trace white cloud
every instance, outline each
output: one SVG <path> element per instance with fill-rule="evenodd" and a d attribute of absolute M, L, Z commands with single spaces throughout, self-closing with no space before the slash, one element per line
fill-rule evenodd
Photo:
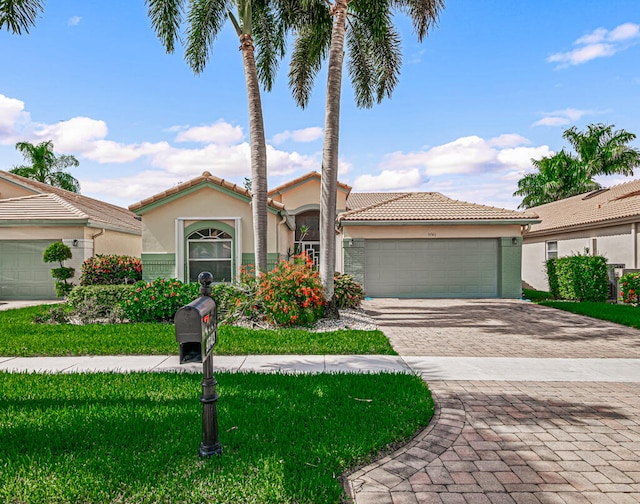
<path fill-rule="evenodd" d="M 82 19 L 82 17 L 78 16 L 72 16 L 68 21 L 68 26 L 76 26 L 79 24 Z"/>
<path fill-rule="evenodd" d="M 272 141 L 275 145 L 281 144 L 288 140 L 293 140 L 294 142 L 305 143 L 312 142 L 322 137 L 324 131 L 319 127 L 311 127 L 292 131 L 287 130 L 273 136 Z"/>
<path fill-rule="evenodd" d="M 531 159 L 540 159 L 551 155 L 554 153 L 545 145 L 538 147 L 520 147 L 501 150 L 497 155 L 497 159 L 500 164 L 504 166 L 513 167 L 523 169 L 529 168 L 532 166 Z"/>
<path fill-rule="evenodd" d="M 504 134 L 497 137 L 493 138 L 488 141 L 488 144 L 492 146 L 505 148 L 506 147 L 513 147 L 521 145 L 527 145 L 531 143 L 528 139 L 517 134 Z"/>
<path fill-rule="evenodd" d="M 550 127 L 565 126 L 574 123 L 587 115 L 594 115 L 598 113 L 597 111 L 589 110 L 584 110 L 569 108 L 561 110 L 558 110 L 550 112 L 543 112 L 544 117 L 541 119 L 533 123 L 533 126 L 552 126 Z"/>
<path fill-rule="evenodd" d="M 624 23 L 611 30 L 603 28 L 599 28 L 590 33 L 579 38 L 574 43 L 576 48 L 570 51 L 555 53 L 548 57 L 547 61 L 553 63 L 559 63 L 558 68 L 562 68 L 579 65 L 598 58 L 609 57 L 628 48 L 632 45 L 640 40 L 640 25 L 632 23 Z"/>
<path fill-rule="evenodd" d="M 384 170 L 379 175 L 362 175 L 356 178 L 353 186 L 355 190 L 362 191 L 382 191 L 405 190 L 415 190 L 416 187 L 421 185 L 423 181 L 420 172 L 416 167 L 412 169 Z"/>
<path fill-rule="evenodd" d="M 24 111 L 24 103 L 20 100 L 8 97 L 0 93 L 0 144 L 10 145 L 22 140 L 27 140 L 27 138 L 23 138 L 23 130 L 31 123 L 30 114 Z"/>
<path fill-rule="evenodd" d="M 241 126 L 234 126 L 221 120 L 211 125 L 205 126 L 191 127 L 179 133 L 176 137 L 176 142 L 193 142 L 197 143 L 210 144 L 210 143 L 224 145 L 234 144 L 240 142 L 244 139 L 244 134 Z"/>
<path fill-rule="evenodd" d="M 59 122 L 51 125 L 35 125 L 34 137 L 42 141 L 52 139 L 56 151 L 66 151 L 85 152 L 93 150 L 95 141 L 104 139 L 108 133 L 108 129 L 106 123 L 100 120 L 96 120 L 86 117 L 75 117 L 69 120 Z"/>

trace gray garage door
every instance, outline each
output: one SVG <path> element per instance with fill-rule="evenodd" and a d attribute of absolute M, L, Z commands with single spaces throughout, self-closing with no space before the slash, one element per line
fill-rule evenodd
<path fill-rule="evenodd" d="M 478 298 L 497 297 L 498 281 L 498 242 L 494 239 L 440 239 L 418 240 L 407 239 L 405 240 L 365 240 L 365 289 L 368 295 L 374 297 L 466 298 Z"/>
<path fill-rule="evenodd" d="M 56 299 L 54 280 L 51 276 L 50 268 L 60 266 L 52 263 L 48 264 L 43 262 L 43 251 L 53 241 L 27 240 L 0 241 L 0 299 L 8 300 L 43 299 Z"/>

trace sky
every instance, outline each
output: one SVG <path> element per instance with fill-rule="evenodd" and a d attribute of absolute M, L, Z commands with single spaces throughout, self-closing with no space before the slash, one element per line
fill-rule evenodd
<path fill-rule="evenodd" d="M 640 0 L 446 0 L 446 6 L 430 34 L 419 44 L 408 19 L 400 13 L 394 19 L 402 38 L 403 61 L 401 77 L 392 97 L 370 109 L 357 109 L 346 70 L 341 105 L 339 181 L 351 185 L 354 191 L 434 191 L 459 200 L 516 210 L 522 199 L 513 196 L 519 178 L 533 170 L 531 162 L 570 146 L 561 136 L 564 130 L 574 125 L 583 130 L 590 123 L 604 123 L 640 135 Z M 143 0 L 114 0 L 107 2 L 79 0 L 50 0 L 28 36 L 0 31 L 0 169 L 8 170 L 24 161 L 14 145 L 21 141 L 38 142 L 52 140 L 57 154 L 73 154 L 81 164 L 70 172 L 80 181 L 82 194 L 125 207 L 207 172 L 240 185 L 250 176 L 248 110 L 244 74 L 238 39 L 229 23 L 218 37 L 205 71 L 195 76 L 184 60 L 181 48 L 168 55 L 152 30 Z M 288 57 L 283 60 L 271 93 L 262 92 L 270 189 L 313 170 L 321 171 L 326 72 L 319 72 L 308 108 L 297 108 L 288 87 Z M 606 186 L 631 180 L 620 176 L 598 178 Z M 631 145 L 640 149 L 640 139 Z"/>

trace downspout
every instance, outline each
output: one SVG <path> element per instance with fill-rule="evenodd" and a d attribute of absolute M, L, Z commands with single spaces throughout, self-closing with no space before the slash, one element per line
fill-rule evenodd
<path fill-rule="evenodd" d="M 105 228 L 102 228 L 101 231 L 91 236 L 93 250 L 92 251 L 92 255 L 95 255 L 96 251 L 95 239 L 105 233 Z"/>
<path fill-rule="evenodd" d="M 633 263 L 632 268 L 637 270 L 638 264 L 638 255 L 637 232 L 637 227 L 638 223 L 634 222 L 631 226 L 632 247 L 633 255 Z"/>

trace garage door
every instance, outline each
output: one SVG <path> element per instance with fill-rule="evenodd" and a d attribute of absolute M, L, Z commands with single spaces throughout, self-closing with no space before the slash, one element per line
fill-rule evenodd
<path fill-rule="evenodd" d="M 56 299 L 54 281 L 49 270 L 57 264 L 47 264 L 43 262 L 43 251 L 53 241 L 27 240 L 18 240 L 14 241 L 0 241 L 0 299 L 9 300 L 32 299 Z"/>
<path fill-rule="evenodd" d="M 497 297 L 498 281 L 498 241 L 494 239 L 448 239 L 408 240 L 365 240 L 365 289 L 368 295 L 374 297 L 464 298 L 478 298 Z"/>

